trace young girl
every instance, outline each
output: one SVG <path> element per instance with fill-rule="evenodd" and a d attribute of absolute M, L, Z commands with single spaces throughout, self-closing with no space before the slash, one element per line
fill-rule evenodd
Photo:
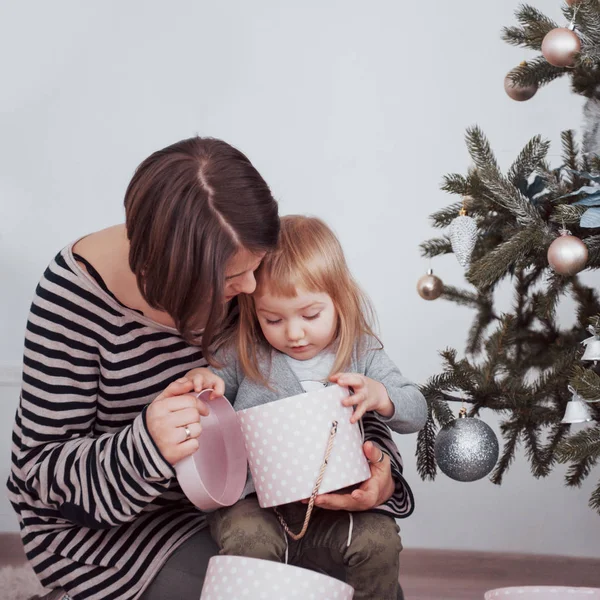
<path fill-rule="evenodd" d="M 186 374 L 196 391 L 209 387 L 226 396 L 238 411 L 307 391 L 331 382 L 351 388 L 353 394 L 343 401 L 345 405 L 355 406 L 351 421 L 374 419 L 400 433 L 414 433 L 424 425 L 427 416 L 426 403 L 418 388 L 404 377 L 386 354 L 371 328 L 372 311 L 369 302 L 351 276 L 339 242 L 332 231 L 319 219 L 301 216 L 282 217 L 278 248 L 266 256 L 256 273 L 257 287 L 253 296 L 240 297 L 240 315 L 235 348 L 224 349 L 216 358 L 226 366 L 220 368 L 196 369 Z M 376 511 L 348 513 L 314 508 L 306 535 L 298 541 L 288 540 L 274 510 L 260 508 L 250 478 L 241 499 L 235 506 L 216 511 L 208 516 L 211 532 L 222 554 L 241 555 L 278 561 L 289 559 L 294 564 L 344 567 L 346 580 L 355 590 L 355 599 L 397 599 L 400 543 L 397 524 L 391 514 Z M 292 503 L 277 509 L 292 531 L 301 529 L 306 512 L 306 504 Z"/>

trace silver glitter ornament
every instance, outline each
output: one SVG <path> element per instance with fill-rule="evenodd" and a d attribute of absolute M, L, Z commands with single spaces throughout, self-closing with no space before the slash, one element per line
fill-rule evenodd
<path fill-rule="evenodd" d="M 497 461 L 499 453 L 499 445 L 496 435 L 488 425 L 479 419 L 466 416 L 466 410 L 461 409 L 459 417 L 443 427 L 436 437 L 434 448 L 436 460 L 441 471 L 453 480 L 464 482 L 476 481 L 488 475 L 494 467 Z"/>
<path fill-rule="evenodd" d="M 471 256 L 477 240 L 477 226 L 476 222 L 473 218 L 468 216 L 464 204 L 458 215 L 451 223 L 449 230 L 451 243 L 453 251 L 460 265 L 464 267 L 468 266 L 470 262 Z"/>

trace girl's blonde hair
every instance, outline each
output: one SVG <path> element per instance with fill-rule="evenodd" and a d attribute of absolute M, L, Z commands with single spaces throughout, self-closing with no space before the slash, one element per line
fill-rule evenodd
<path fill-rule="evenodd" d="M 319 218 L 297 215 L 281 217 L 279 242 L 276 249 L 266 255 L 256 273 L 257 287 L 254 295 L 259 296 L 265 293 L 289 298 L 296 296 L 300 287 L 310 292 L 325 293 L 330 296 L 337 314 L 336 345 L 336 355 L 332 373 L 346 369 L 350 366 L 353 352 L 357 344 L 361 345 L 367 336 L 374 336 L 375 316 L 370 300 L 360 288 L 350 273 L 339 241 L 331 229 Z M 267 383 L 259 369 L 259 357 L 270 346 L 262 333 L 255 309 L 254 298 L 241 294 L 239 298 L 240 313 L 237 341 L 237 352 L 242 369 L 247 376 L 262 383 Z"/>

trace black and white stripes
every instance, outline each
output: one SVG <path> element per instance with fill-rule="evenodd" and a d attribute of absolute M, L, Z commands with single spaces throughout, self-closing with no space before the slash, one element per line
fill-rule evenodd
<path fill-rule="evenodd" d="M 26 331 L 22 388 L 13 434 L 12 469 L 8 482 L 9 497 L 19 517 L 26 553 L 44 586 L 65 588 L 73 598 L 101 600 L 136 598 L 179 544 L 204 526 L 204 516 L 187 501 L 176 482 L 173 468 L 163 459 L 147 431 L 144 408 L 175 379 L 204 363 L 199 347 L 188 345 L 173 329 L 155 323 L 122 305 L 79 264 L 68 247 L 49 265 L 36 291 Z M 403 483 L 399 456 L 386 427 L 373 418 L 365 421 L 366 438 L 375 441 L 391 455 L 396 483 L 396 495 L 382 508 L 395 516 L 405 516 L 412 511 L 412 496 Z"/>

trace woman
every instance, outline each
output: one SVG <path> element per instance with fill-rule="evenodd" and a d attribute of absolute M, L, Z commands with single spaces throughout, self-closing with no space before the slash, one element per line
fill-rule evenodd
<path fill-rule="evenodd" d="M 22 392 L 14 426 L 12 468 L 8 483 L 9 495 L 19 519 L 26 554 L 44 586 L 57 590 L 52 598 L 97 599 L 198 599 L 208 558 L 215 552 L 205 528 L 203 515 L 188 502 L 177 484 L 173 464 L 195 451 L 207 407 L 188 395 L 164 393 L 165 387 L 191 369 L 211 360 L 211 351 L 229 337 L 237 315 L 235 295 L 254 291 L 254 272 L 265 253 L 275 246 L 279 229 L 277 206 L 265 181 L 242 153 L 220 140 L 196 137 L 179 142 L 153 154 L 138 167 L 125 195 L 126 223 L 92 234 L 63 249 L 50 264 L 37 287 L 26 330 Z M 373 465 L 373 477 L 366 484 L 370 500 L 352 508 L 360 511 L 386 502 L 390 512 L 404 499 L 398 497 L 391 474 L 402 467 L 387 460 Z M 327 496 L 321 505 L 341 508 L 353 503 L 348 496 Z M 382 433 L 374 433 L 370 439 L 391 445 Z"/>

